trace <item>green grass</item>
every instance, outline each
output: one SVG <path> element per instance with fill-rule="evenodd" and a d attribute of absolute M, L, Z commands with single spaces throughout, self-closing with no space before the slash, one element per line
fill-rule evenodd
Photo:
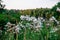
<path fill-rule="evenodd" d="M 14 34 L 11 30 L 11 32 L 7 32 L 6 34 L 2 35 L 1 39 L 0 40 L 60 40 L 60 35 L 56 32 L 50 33 L 50 31 L 53 27 L 53 24 L 50 24 L 52 25 L 48 27 L 47 29 L 46 24 L 45 22 L 43 25 L 45 27 L 39 28 L 38 32 L 35 28 L 26 27 L 19 31 L 21 32 L 17 33 L 15 37 L 14 38 Z M 27 22 L 24 22 L 24 26 L 25 24 Z"/>

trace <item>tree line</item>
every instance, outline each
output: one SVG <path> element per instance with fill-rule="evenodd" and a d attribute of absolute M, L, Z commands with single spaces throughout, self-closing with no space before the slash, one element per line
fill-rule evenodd
<path fill-rule="evenodd" d="M 60 20 L 60 12 L 58 10 L 57 12 L 57 7 L 60 8 L 60 2 L 56 3 L 58 4 L 56 5 L 51 8 L 40 8 L 32 9 L 20 10 L 13 9 L 9 10 L 8 9 L 4 9 L 5 5 L 1 4 L 2 0 L 0 0 L 1 1 L 0 4 L 0 26 L 4 26 L 9 20 L 12 24 L 13 23 L 17 24 L 20 20 L 20 15 L 26 15 L 35 16 L 37 18 L 38 17 L 42 17 L 48 19 L 52 16 L 54 16 L 59 22 Z M 2 8 L 1 9 L 1 7 L 2 7 Z"/>

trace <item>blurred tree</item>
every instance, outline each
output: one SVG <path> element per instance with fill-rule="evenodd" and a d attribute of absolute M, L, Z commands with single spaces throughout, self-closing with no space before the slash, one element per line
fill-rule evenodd
<path fill-rule="evenodd" d="M 5 26 L 7 22 L 7 19 L 6 15 L 0 14 L 0 30 L 4 30 L 3 29 Z"/>
<path fill-rule="evenodd" d="M 0 0 L 0 12 L 1 14 L 4 10 L 5 5 L 2 4 L 2 2 L 4 1 Z"/>
<path fill-rule="evenodd" d="M 58 2 L 55 6 L 51 7 L 53 8 L 50 10 L 54 12 L 54 16 L 58 19 L 59 19 L 60 13 L 60 12 L 57 11 L 57 8 L 60 8 L 60 2 Z"/>

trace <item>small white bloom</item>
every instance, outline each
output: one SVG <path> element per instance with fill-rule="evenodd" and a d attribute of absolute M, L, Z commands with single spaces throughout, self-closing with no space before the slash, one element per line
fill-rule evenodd
<path fill-rule="evenodd" d="M 56 20 L 54 16 L 53 15 L 50 19 L 50 21 Z"/>
<path fill-rule="evenodd" d="M 57 28 L 53 28 L 50 32 L 51 33 L 53 33 L 57 31 L 58 29 Z"/>
<path fill-rule="evenodd" d="M 48 23 L 45 25 L 49 26 L 51 24 Z"/>
<path fill-rule="evenodd" d="M 19 25 L 18 25 L 16 26 L 15 27 L 15 31 L 19 33 L 20 27 L 19 29 Z"/>
<path fill-rule="evenodd" d="M 60 8 L 57 8 L 57 11 L 60 11 Z"/>

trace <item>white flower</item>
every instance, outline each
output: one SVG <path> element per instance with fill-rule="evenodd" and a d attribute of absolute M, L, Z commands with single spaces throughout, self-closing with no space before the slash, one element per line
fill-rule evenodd
<path fill-rule="evenodd" d="M 35 19 L 32 21 L 36 23 L 37 21 L 37 19 Z"/>
<path fill-rule="evenodd" d="M 51 24 L 48 23 L 45 25 L 49 26 Z"/>
<path fill-rule="evenodd" d="M 57 23 L 58 24 L 59 24 L 58 20 Z"/>
<path fill-rule="evenodd" d="M 19 23 L 20 27 L 26 27 L 21 23 Z"/>
<path fill-rule="evenodd" d="M 38 27 L 36 30 L 37 31 L 39 31 Z"/>
<path fill-rule="evenodd" d="M 53 33 L 57 31 L 58 29 L 57 28 L 53 28 L 50 32 L 51 33 Z"/>
<path fill-rule="evenodd" d="M 60 11 L 60 8 L 57 8 L 57 11 Z"/>
<path fill-rule="evenodd" d="M 55 20 L 58 25 L 59 23 L 59 21 Z"/>
<path fill-rule="evenodd" d="M 23 16 L 22 14 L 20 17 L 21 20 L 24 20 L 25 18 L 24 14 Z"/>
<path fill-rule="evenodd" d="M 44 22 L 46 20 L 44 19 L 41 21 Z"/>
<path fill-rule="evenodd" d="M 9 21 L 7 24 L 11 24 Z"/>
<path fill-rule="evenodd" d="M 15 25 L 15 32 L 18 32 L 18 34 L 20 29 L 18 24 L 16 27 Z"/>
<path fill-rule="evenodd" d="M 50 17 L 50 21 L 53 21 L 52 17 L 51 19 Z"/>
<path fill-rule="evenodd" d="M 12 24 L 9 22 L 4 26 L 11 27 Z"/>
<path fill-rule="evenodd" d="M 34 17 L 30 17 L 32 21 L 37 18 Z"/>

